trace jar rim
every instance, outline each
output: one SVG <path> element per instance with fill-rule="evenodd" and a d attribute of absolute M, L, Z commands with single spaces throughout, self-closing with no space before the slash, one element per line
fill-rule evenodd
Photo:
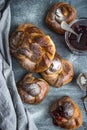
<path fill-rule="evenodd" d="M 70 44 L 68 40 L 68 36 L 69 32 L 67 30 L 65 33 L 65 41 L 69 49 L 75 53 L 76 54 L 83 54 L 83 55 L 87 54 L 87 50 L 80 50 L 75 48 Z M 73 25 L 77 22 L 85 20 L 87 20 L 87 18 L 79 18 L 77 19 L 76 19 L 69 24 L 70 27 L 72 27 L 72 25 Z"/>

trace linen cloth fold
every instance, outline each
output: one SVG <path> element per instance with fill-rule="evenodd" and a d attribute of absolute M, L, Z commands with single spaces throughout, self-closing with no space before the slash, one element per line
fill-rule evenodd
<path fill-rule="evenodd" d="M 9 51 L 9 42 L 8 42 L 11 19 L 10 8 L 9 2 L 8 2 L 4 0 L 0 0 L 0 130 L 37 130 L 37 128 L 33 121 L 32 116 L 27 110 L 25 110 L 19 95 L 18 94 L 15 82 L 14 75 L 12 70 L 12 66 L 11 59 Z"/>

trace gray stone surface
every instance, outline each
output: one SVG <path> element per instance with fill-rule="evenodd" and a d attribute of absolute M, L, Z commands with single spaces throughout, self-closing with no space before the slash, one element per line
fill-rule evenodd
<path fill-rule="evenodd" d="M 46 34 L 50 35 L 56 46 L 57 53 L 59 53 L 62 57 L 67 59 L 73 63 L 75 73 L 73 81 L 65 86 L 62 86 L 64 87 L 58 89 L 56 88 L 51 87 L 49 92 L 47 96 L 43 102 L 38 105 L 35 106 L 33 105 L 24 104 L 26 108 L 28 108 L 31 113 L 32 113 L 32 117 L 33 117 L 39 130 L 61 130 L 61 128 L 60 127 L 56 127 L 52 124 L 52 120 L 50 115 L 50 111 L 49 110 L 52 103 L 54 101 L 60 97 L 61 96 L 65 95 L 69 95 L 79 106 L 82 112 L 83 116 L 83 126 L 78 129 L 81 130 L 87 130 L 87 116 L 84 110 L 83 104 L 81 100 L 81 97 L 85 95 L 85 92 L 82 92 L 78 86 L 76 84 L 76 79 L 79 73 L 82 72 L 87 72 L 87 56 L 77 56 L 71 53 L 67 47 L 64 38 L 64 36 L 59 35 L 48 29 L 45 23 L 45 18 L 48 11 L 51 6 L 60 1 L 61 0 L 12 0 L 11 2 L 12 20 L 11 28 L 11 32 L 16 29 L 17 26 L 22 23 L 32 23 L 34 24 L 43 30 Z M 77 17 L 87 17 L 87 0 L 63 0 L 67 2 L 68 2 L 74 6 L 76 8 L 77 12 Z M 24 74 L 28 72 L 21 67 L 16 60 L 17 59 L 12 58 L 13 60 L 13 68 L 15 76 L 15 80 L 18 81 Z M 33 74 L 38 77 L 39 75 L 37 74 Z"/>

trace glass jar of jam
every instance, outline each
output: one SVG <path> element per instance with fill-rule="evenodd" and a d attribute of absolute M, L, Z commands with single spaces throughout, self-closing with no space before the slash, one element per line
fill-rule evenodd
<path fill-rule="evenodd" d="M 73 21 L 70 25 L 71 28 L 73 28 L 73 30 L 79 35 L 77 36 L 67 31 L 65 33 L 65 39 L 66 43 L 71 51 L 75 54 L 82 55 L 86 55 L 87 53 L 87 19 L 80 19 Z"/>

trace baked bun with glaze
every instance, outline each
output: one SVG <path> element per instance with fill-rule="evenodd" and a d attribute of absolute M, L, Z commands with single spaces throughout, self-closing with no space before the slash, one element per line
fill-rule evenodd
<path fill-rule="evenodd" d="M 47 82 L 40 78 L 36 78 L 31 75 L 33 74 L 26 74 L 17 84 L 18 92 L 21 98 L 24 103 L 33 104 L 37 104 L 41 102 L 46 96 L 49 90 L 49 86 Z"/>
<path fill-rule="evenodd" d="M 75 21 L 76 15 L 76 9 L 72 6 L 69 4 L 65 2 L 61 2 L 57 3 L 53 6 L 51 8 L 48 13 L 46 17 L 46 23 L 48 27 L 54 31 L 59 34 L 64 34 L 65 31 L 61 28 L 61 22 L 64 21 L 66 21 L 69 25 L 74 19 Z"/>
<path fill-rule="evenodd" d="M 22 24 L 24 25 L 20 25 L 16 30 L 10 37 L 10 50 L 12 55 L 17 58 L 19 62 L 22 66 L 23 67 L 27 70 L 29 70 L 31 72 L 40 72 L 44 71 L 50 66 L 55 54 L 55 46 L 53 42 L 49 36 L 44 34 L 40 29 L 35 26 L 31 24 Z"/>
<path fill-rule="evenodd" d="M 52 119 L 53 117 L 53 122 L 54 124 L 66 129 L 73 130 L 79 128 L 82 124 L 82 115 L 80 110 L 78 106 L 70 97 L 66 96 L 65 96 L 61 98 L 54 103 L 51 109 Z"/>
<path fill-rule="evenodd" d="M 68 61 L 64 59 L 59 55 L 56 53 L 51 65 L 47 70 L 41 73 L 42 77 L 51 85 L 58 88 L 59 87 L 60 87 L 68 83 L 72 80 L 74 75 L 74 71 L 71 63 Z"/>

